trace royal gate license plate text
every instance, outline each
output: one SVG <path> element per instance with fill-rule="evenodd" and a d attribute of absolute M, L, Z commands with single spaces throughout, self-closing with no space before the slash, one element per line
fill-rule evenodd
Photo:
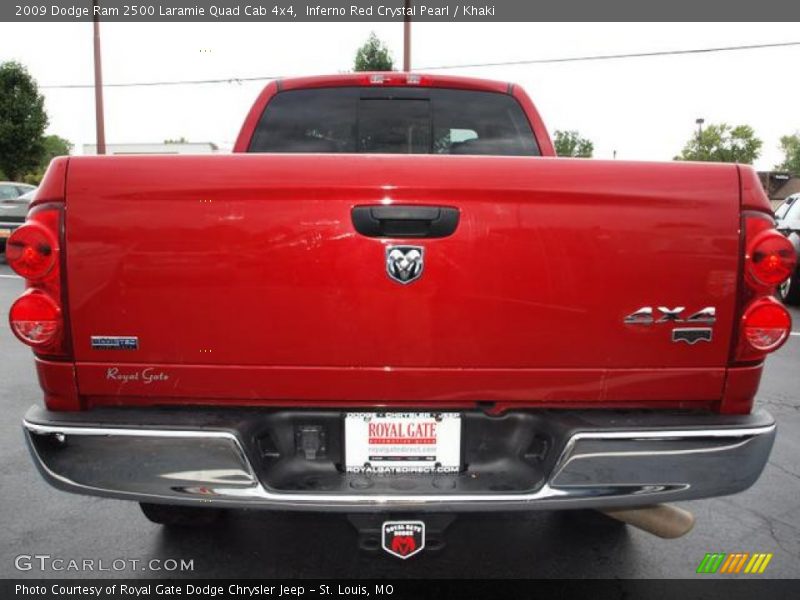
<path fill-rule="evenodd" d="M 461 456 L 461 419 L 459 413 L 347 413 L 345 417 L 345 442 L 346 468 L 348 472 L 399 472 L 426 473 L 459 472 Z"/>

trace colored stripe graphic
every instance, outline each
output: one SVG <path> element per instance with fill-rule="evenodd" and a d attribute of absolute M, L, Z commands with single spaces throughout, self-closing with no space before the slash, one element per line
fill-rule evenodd
<path fill-rule="evenodd" d="M 773 557 L 773 553 L 755 553 L 752 557 L 744 571 L 746 573 L 759 574 L 764 572 L 767 566 Z"/>
<path fill-rule="evenodd" d="M 726 556 L 726 553 L 707 553 L 697 569 L 696 573 L 704 573 L 711 574 L 716 573 Z"/>
<path fill-rule="evenodd" d="M 741 571 L 745 564 L 749 556 L 750 556 L 749 553 L 743 553 L 736 567 L 735 572 L 737 574 Z"/>
<path fill-rule="evenodd" d="M 759 573 L 763 573 L 771 560 L 774 554 L 770 553 L 765 556 L 764 562 L 763 560 Z"/>
<path fill-rule="evenodd" d="M 743 572 L 746 574 L 759 574 L 764 573 L 773 556 L 773 553 L 733 553 L 729 554 L 725 553 L 707 553 L 697 568 L 696 572 L 702 574 L 738 574 Z"/>
<path fill-rule="evenodd" d="M 744 565 L 746 560 L 749 556 L 749 553 L 735 553 L 729 555 L 719 572 L 722 573 L 739 573 Z"/>
<path fill-rule="evenodd" d="M 720 573 L 726 573 L 730 572 L 731 565 L 735 564 L 739 558 L 739 556 L 737 553 L 727 555 L 727 558 L 720 569 Z"/>

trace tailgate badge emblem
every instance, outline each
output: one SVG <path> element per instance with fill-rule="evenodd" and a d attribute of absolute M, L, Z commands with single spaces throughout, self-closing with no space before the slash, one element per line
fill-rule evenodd
<path fill-rule="evenodd" d="M 400 559 L 407 559 L 423 550 L 425 546 L 425 524 L 421 521 L 387 521 L 382 524 L 382 548 L 388 553 Z"/>
<path fill-rule="evenodd" d="M 672 330 L 672 341 L 675 342 L 683 341 L 690 345 L 694 344 L 701 341 L 712 342 L 713 332 L 711 328 L 693 327 L 695 328 L 676 328 Z"/>
<path fill-rule="evenodd" d="M 423 271 L 424 263 L 424 247 L 420 246 L 386 246 L 386 268 L 388 276 L 392 279 L 402 284 L 408 284 L 414 281 L 420 277 Z"/>
<path fill-rule="evenodd" d="M 137 336 L 91 336 L 91 348 L 94 350 L 138 350 L 139 344 Z"/>

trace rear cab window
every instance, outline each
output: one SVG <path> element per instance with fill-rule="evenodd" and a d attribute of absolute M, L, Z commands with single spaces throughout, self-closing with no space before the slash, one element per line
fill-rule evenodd
<path fill-rule="evenodd" d="M 275 95 L 267 105 L 254 132 L 248 151 L 265 153 L 346 153 L 397 154 L 442 154 L 520 156 L 539 156 L 540 152 L 530 125 L 519 103 L 510 95 L 493 92 L 435 88 L 388 87 L 384 88 L 339 87 L 283 91 Z"/>

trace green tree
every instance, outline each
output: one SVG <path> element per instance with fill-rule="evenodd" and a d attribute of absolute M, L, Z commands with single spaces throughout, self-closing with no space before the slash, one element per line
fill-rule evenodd
<path fill-rule="evenodd" d="M 752 164 L 759 156 L 763 142 L 756 137 L 753 128 L 747 125 L 741 125 L 733 127 L 725 123 L 717 124 L 711 124 L 690 139 L 684 147 L 680 155 L 676 156 L 675 160 L 707 161 L 712 162 L 732 162 L 746 164 Z"/>
<path fill-rule="evenodd" d="M 181 138 L 171 139 L 166 139 L 164 140 L 164 144 L 184 144 L 188 143 L 188 140 L 183 136 L 179 137 Z"/>
<path fill-rule="evenodd" d="M 67 156 L 72 152 L 73 145 L 70 141 L 57 135 L 49 135 L 44 137 L 43 141 L 44 147 L 44 153 L 45 157 L 44 161 L 45 167 L 54 158 L 60 156 Z"/>
<path fill-rule="evenodd" d="M 39 92 L 36 83 L 25 68 L 17 62 L 0 63 L 0 169 L 7 178 L 14 180 L 39 165 L 45 152 L 43 134 L 48 122 L 44 107 L 44 98 Z"/>
<path fill-rule="evenodd" d="M 784 161 L 775 167 L 775 170 L 786 171 L 796 175 L 800 175 L 800 131 L 793 134 L 784 136 L 780 138 L 780 145 L 784 155 Z"/>
<path fill-rule="evenodd" d="M 557 130 L 554 133 L 554 144 L 557 156 L 566 157 L 591 158 L 593 154 L 594 145 L 589 139 L 581 137 L 578 131 L 572 130 L 567 131 Z"/>
<path fill-rule="evenodd" d="M 358 50 L 355 57 L 354 66 L 354 71 L 389 71 L 393 70 L 393 60 L 387 46 L 378 38 L 374 32 L 371 32 L 367 41 Z"/>
<path fill-rule="evenodd" d="M 23 182 L 38 185 L 41 181 L 48 166 L 52 159 L 59 156 L 67 156 L 72 152 L 73 144 L 64 138 L 57 135 L 49 135 L 42 138 L 44 151 L 39 166 L 20 177 Z"/>

